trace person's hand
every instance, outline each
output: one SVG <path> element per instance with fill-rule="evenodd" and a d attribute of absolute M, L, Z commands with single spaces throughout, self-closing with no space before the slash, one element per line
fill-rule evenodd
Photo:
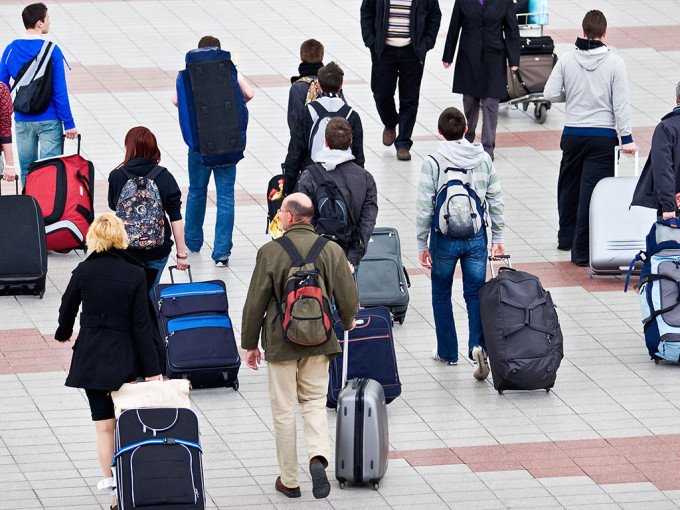
<path fill-rule="evenodd" d="M 662 217 L 663 220 L 672 219 L 676 217 L 676 212 L 663 212 Z M 677 198 L 676 199 L 677 201 Z"/>
<path fill-rule="evenodd" d="M 512 66 L 510 69 L 513 71 L 516 71 L 520 68 L 517 66 Z"/>
<path fill-rule="evenodd" d="M 16 178 L 15 167 L 12 165 L 6 165 L 4 168 L 4 173 L 1 179 L 7 182 L 13 182 Z"/>
<path fill-rule="evenodd" d="M 65 130 L 64 134 L 66 137 L 67 138 L 72 140 L 77 138 L 78 132 L 76 128 L 72 128 L 72 129 Z"/>
<path fill-rule="evenodd" d="M 430 254 L 428 250 L 426 250 L 418 253 L 418 257 L 420 262 L 423 267 L 430 269 L 432 268 L 432 259 Z"/>
<path fill-rule="evenodd" d="M 356 326 L 357 324 L 356 319 L 354 319 L 351 327 L 348 331 L 352 331 Z"/>
<path fill-rule="evenodd" d="M 677 193 L 675 199 L 676 197 L 676 205 L 680 210 L 680 193 Z"/>
<path fill-rule="evenodd" d="M 60 340 L 60 343 L 71 342 L 71 338 L 69 338 L 65 340 Z"/>
<path fill-rule="evenodd" d="M 629 142 L 631 143 L 624 144 L 621 146 L 621 150 L 624 154 L 628 154 L 630 155 L 635 154 L 635 149 L 636 147 L 635 142 Z"/>
<path fill-rule="evenodd" d="M 261 361 L 261 352 L 258 347 L 254 349 L 246 351 L 246 363 L 248 367 L 254 370 L 258 370 L 258 366 Z"/>
<path fill-rule="evenodd" d="M 445 69 L 449 69 L 451 65 L 451 62 L 443 62 L 443 66 Z"/>
<path fill-rule="evenodd" d="M 157 375 L 148 377 L 145 377 L 145 382 L 156 381 L 162 381 L 163 379 L 162 373 Z"/>
<path fill-rule="evenodd" d="M 492 244 L 491 249 L 491 254 L 490 254 L 493 260 L 499 260 L 499 256 L 505 255 L 504 243 L 494 243 L 496 244 Z"/>
<path fill-rule="evenodd" d="M 352 263 L 348 261 L 349 268 L 351 273 L 354 274 L 355 268 L 355 267 Z"/>
<path fill-rule="evenodd" d="M 188 262 L 188 257 L 186 253 L 182 254 L 178 253 L 176 259 L 177 263 L 176 264 L 177 269 L 182 271 L 186 270 L 189 265 Z"/>

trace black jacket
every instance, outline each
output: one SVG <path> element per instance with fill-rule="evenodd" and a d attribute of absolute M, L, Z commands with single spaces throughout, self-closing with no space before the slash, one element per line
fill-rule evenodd
<path fill-rule="evenodd" d="M 153 339 L 154 333 L 148 306 L 148 299 L 145 270 L 124 251 L 113 249 L 105 252 L 92 254 L 77 266 L 63 295 L 59 313 L 59 325 L 55 335 L 55 340 L 64 341 L 72 337 L 74 323 L 81 303 L 80 330 L 73 346 L 73 355 L 66 385 L 72 387 L 109 391 L 116 390 L 124 383 L 133 380 L 139 376 L 147 377 L 161 373 L 158 352 Z"/>
<path fill-rule="evenodd" d="M 368 242 L 375 226 L 378 212 L 377 195 L 377 189 L 375 181 L 371 174 L 353 161 L 342 162 L 332 170 L 325 170 L 325 177 L 335 182 L 344 198 L 356 224 L 360 241 L 346 251 L 347 259 L 356 267 L 366 252 Z M 296 189 L 312 198 L 316 210 L 317 206 L 315 199 L 318 183 L 306 168 L 301 175 Z"/>
<path fill-rule="evenodd" d="M 442 60 L 449 63 L 453 61 L 460 33 L 460 43 L 454 71 L 453 92 L 460 93 L 478 98 L 502 98 L 507 94 L 506 59 L 510 66 L 519 66 L 520 47 L 519 32 L 515 9 L 512 0 L 499 0 L 485 1 L 483 5 L 477 0 L 456 0 L 454 6 L 447 36 Z"/>
<path fill-rule="evenodd" d="M 636 205 L 656 209 L 659 214 L 666 212 L 672 212 L 677 210 L 675 195 L 680 191 L 680 108 L 677 108 L 662 118 L 661 122 L 657 125 L 653 134 L 650 152 L 633 195 L 632 205 Z"/>
<path fill-rule="evenodd" d="M 425 60 L 426 53 L 435 46 L 441 20 L 441 12 L 439 7 L 438 0 L 413 0 L 411 9 L 410 24 L 410 35 L 413 48 L 421 62 Z M 363 0 L 360 10 L 360 19 L 362 35 L 365 45 L 373 51 L 380 58 L 385 47 L 389 18 L 389 0 Z"/>
<path fill-rule="evenodd" d="M 163 245 L 149 250 L 129 248 L 128 252 L 139 261 L 143 263 L 164 258 L 170 254 L 173 243 L 171 236 L 170 222 L 181 220 L 181 192 L 174 177 L 167 169 L 163 169 L 154 180 L 158 187 L 166 217 L 164 228 L 165 239 Z M 110 209 L 115 212 L 118 199 L 122 190 L 128 179 L 120 168 L 112 170 L 109 176 L 108 202 Z M 151 159 L 137 158 L 130 161 L 124 168 L 133 175 L 140 176 L 147 175 L 157 164 Z"/>

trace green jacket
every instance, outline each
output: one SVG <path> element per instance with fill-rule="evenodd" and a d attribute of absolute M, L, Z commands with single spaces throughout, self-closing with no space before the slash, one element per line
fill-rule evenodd
<path fill-rule="evenodd" d="M 250 350 L 257 348 L 261 330 L 262 332 L 262 346 L 267 361 L 278 362 L 325 354 L 335 357 L 341 350 L 334 332 L 331 340 L 320 346 L 314 347 L 299 346 L 284 341 L 279 308 L 288 272 L 293 262 L 279 243 L 270 241 L 259 249 L 243 311 L 241 345 L 243 349 Z M 341 247 L 333 242 L 328 242 L 315 262 L 324 280 L 329 298 L 334 297 L 344 330 L 350 329 L 358 309 L 359 300 L 356 288 L 344 253 Z M 302 256 L 306 255 L 318 236 L 310 224 L 294 224 L 283 234 L 291 239 Z"/>

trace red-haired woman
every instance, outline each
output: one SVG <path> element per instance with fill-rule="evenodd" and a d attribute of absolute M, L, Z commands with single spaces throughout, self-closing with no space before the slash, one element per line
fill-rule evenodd
<path fill-rule="evenodd" d="M 139 126 L 131 129 L 125 137 L 126 156 L 123 162 L 109 174 L 108 206 L 124 221 L 129 241 L 128 252 L 146 268 L 159 271 L 150 290 L 158 283 L 172 250 L 171 230 L 176 244 L 177 269 L 184 270 L 188 264 L 181 210 L 181 192 L 173 175 L 165 168 L 158 165 L 161 155 L 154 134 L 146 127 Z"/>
<path fill-rule="evenodd" d="M 16 174 L 12 146 L 12 134 L 11 130 L 12 122 L 13 105 L 9 89 L 4 83 L 0 82 L 0 159 L 4 154 L 4 172 L 3 169 L 2 160 L 0 160 L 0 172 L 3 180 L 11 182 L 15 180 Z"/>

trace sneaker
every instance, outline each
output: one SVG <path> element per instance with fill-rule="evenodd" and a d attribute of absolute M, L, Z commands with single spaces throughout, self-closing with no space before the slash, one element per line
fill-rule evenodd
<path fill-rule="evenodd" d="M 322 499 L 327 497 L 330 493 L 331 487 L 326 474 L 324 463 L 320 459 L 320 457 L 315 457 L 310 460 L 310 472 L 313 484 L 313 494 L 316 499 Z"/>
<path fill-rule="evenodd" d="M 216 267 L 225 267 L 227 266 L 229 261 L 229 257 L 228 256 L 223 258 L 215 260 L 214 262 Z"/>
<path fill-rule="evenodd" d="M 289 498 L 297 498 L 301 497 L 301 492 L 299 486 L 295 488 L 289 488 L 283 485 L 280 476 L 276 478 L 275 486 L 276 490 L 284 495 Z"/>
<path fill-rule="evenodd" d="M 439 357 L 436 346 L 432 352 L 432 358 L 436 361 L 437 361 L 451 366 L 459 364 L 458 363 L 457 361 L 452 362 L 450 361 L 446 361 Z"/>
<path fill-rule="evenodd" d="M 477 380 L 486 380 L 489 374 L 489 369 L 488 360 L 486 354 L 481 346 L 475 346 L 472 350 L 472 357 L 474 361 L 476 366 L 473 375 Z"/>

